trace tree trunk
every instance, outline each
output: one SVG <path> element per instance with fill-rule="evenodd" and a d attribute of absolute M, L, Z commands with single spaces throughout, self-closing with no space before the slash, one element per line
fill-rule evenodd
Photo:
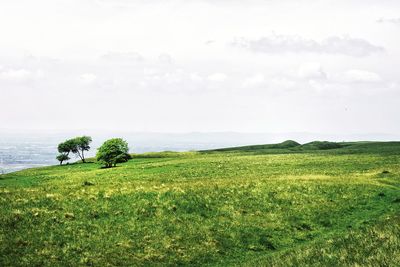
<path fill-rule="evenodd" d="M 76 152 L 81 160 L 82 160 L 83 163 L 84 161 L 84 160 L 81 155 L 79 150 L 76 151 L 78 152 Z"/>
<path fill-rule="evenodd" d="M 82 162 L 85 163 L 84 152 L 84 150 L 82 150 Z"/>

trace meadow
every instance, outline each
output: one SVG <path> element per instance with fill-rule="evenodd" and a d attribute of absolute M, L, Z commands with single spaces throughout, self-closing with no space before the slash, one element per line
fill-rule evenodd
<path fill-rule="evenodd" d="M 255 146 L 205 151 L 133 154 L 133 159 L 114 168 L 105 169 L 95 162 L 29 169 L 0 176 L 0 266 L 174 266 L 178 265 L 213 266 L 400 266 L 400 142 L 363 142 L 332 144 L 315 142 L 301 146 L 294 142 L 288 141 L 281 144 Z"/>

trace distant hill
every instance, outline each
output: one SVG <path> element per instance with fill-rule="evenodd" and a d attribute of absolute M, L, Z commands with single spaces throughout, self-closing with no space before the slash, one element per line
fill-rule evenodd
<path fill-rule="evenodd" d="M 291 140 L 288 140 L 281 143 L 274 144 L 254 145 L 244 146 L 234 147 L 224 148 L 209 150 L 204 150 L 201 152 L 215 152 L 219 151 L 220 152 L 241 151 L 254 151 L 270 149 L 288 149 L 300 146 L 300 144 L 295 141 Z"/>
<path fill-rule="evenodd" d="M 254 145 L 232 147 L 208 150 L 202 150 L 201 152 L 205 153 L 222 152 L 245 152 L 261 154 L 263 153 L 267 154 L 282 153 L 297 153 L 313 151 L 317 152 L 318 151 L 335 150 L 336 153 L 358 153 L 374 151 L 381 150 L 389 151 L 393 150 L 396 151 L 397 147 L 400 143 L 400 142 L 373 142 L 369 141 L 349 142 L 339 142 L 319 141 L 315 141 L 303 144 L 297 142 L 292 140 L 288 140 L 281 143 L 272 144 Z"/>
<path fill-rule="evenodd" d="M 67 165 L 28 169 L 0 176 L 0 266 L 286 266 L 398 266 L 400 259 L 400 142 L 365 142 L 337 143 L 318 141 L 302 144 L 289 140 L 281 143 L 219 149 L 205 152 L 155 152 L 133 155 L 133 159 L 114 168 L 104 169 L 93 158 L 90 163 L 75 163 Z"/>

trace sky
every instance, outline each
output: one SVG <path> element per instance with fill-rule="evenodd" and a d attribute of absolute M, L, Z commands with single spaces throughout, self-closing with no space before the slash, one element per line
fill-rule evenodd
<path fill-rule="evenodd" d="M 0 0 L 0 130 L 95 130 L 143 132 L 312 132 L 325 134 L 332 133 L 377 133 L 400 134 L 400 2 L 391 0 L 374 1 L 370 0 L 246 0 L 170 0 Z"/>

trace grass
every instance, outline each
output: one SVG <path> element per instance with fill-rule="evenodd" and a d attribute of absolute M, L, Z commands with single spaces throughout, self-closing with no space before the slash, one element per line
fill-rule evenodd
<path fill-rule="evenodd" d="M 341 143 L 337 149 L 315 149 L 316 145 L 296 145 L 288 141 L 289 146 L 266 145 L 197 152 L 170 152 L 138 154 L 130 161 L 111 169 L 101 169 L 97 163 L 77 164 L 31 169 L 0 176 L 0 266 L 81 266 L 146 265 L 155 266 L 200 265 L 221 266 L 232 265 L 255 266 L 398 266 L 400 257 L 400 142 L 378 143 Z"/>

